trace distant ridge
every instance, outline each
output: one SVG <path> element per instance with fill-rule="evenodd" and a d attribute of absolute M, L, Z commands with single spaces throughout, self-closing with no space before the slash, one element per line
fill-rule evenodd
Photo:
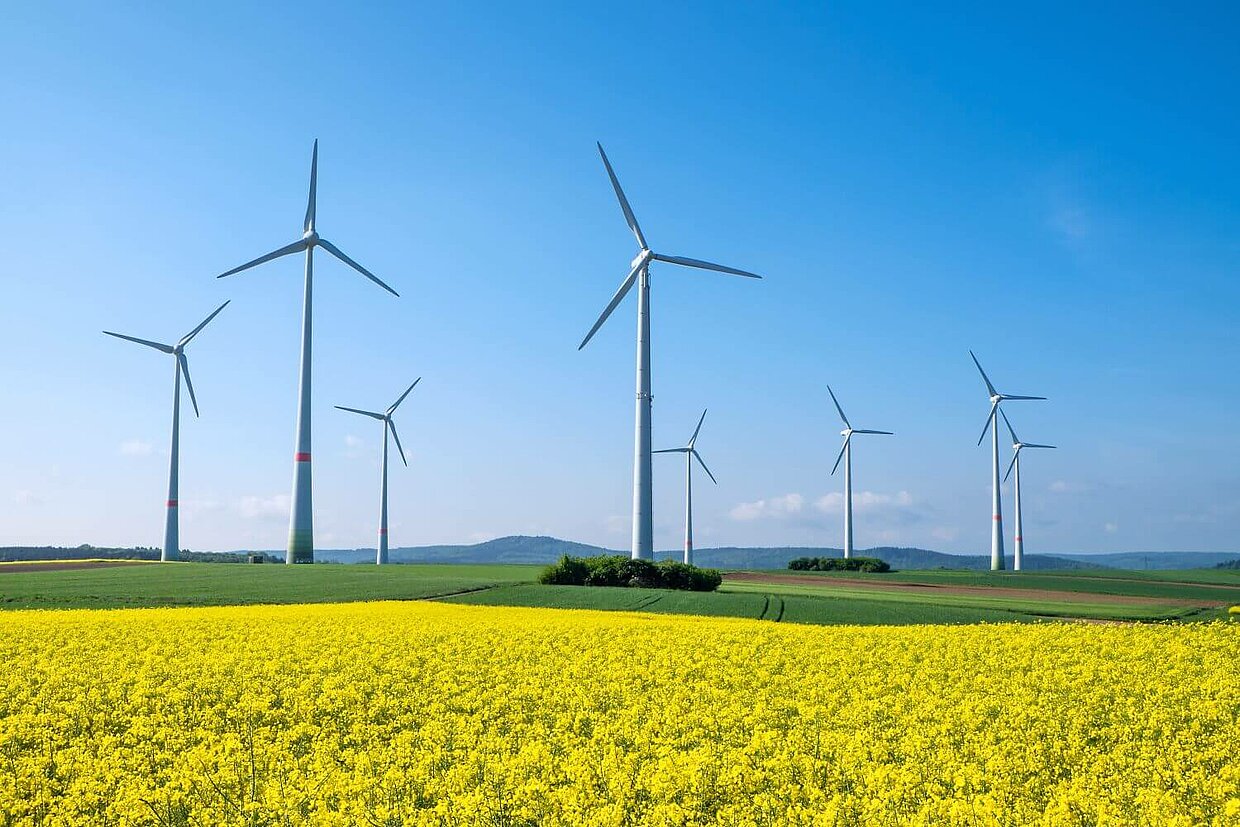
<path fill-rule="evenodd" d="M 471 545 L 442 545 L 391 549 L 390 558 L 393 562 L 462 563 L 519 563 L 538 564 L 551 563 L 564 554 L 583 556 L 603 554 L 623 554 L 627 552 L 548 537 L 510 536 Z M 782 569 L 794 558 L 809 556 L 842 557 L 841 549 L 824 547 L 723 547 L 695 549 L 695 562 L 701 566 L 728 569 Z M 914 548 L 877 547 L 858 551 L 862 555 L 879 557 L 898 569 L 989 569 L 989 557 L 981 555 L 956 555 Z M 1026 555 L 1026 568 L 1032 570 L 1100 568 L 1102 563 L 1040 555 Z M 373 562 L 375 552 L 371 549 L 350 550 L 315 550 L 320 560 L 344 563 Z M 658 551 L 655 559 L 679 559 L 680 551 Z"/>
<path fill-rule="evenodd" d="M 544 536 L 509 536 L 470 545 L 437 545 L 391 549 L 390 560 L 397 563 L 510 563 L 547 564 L 564 555 L 627 554 L 627 550 L 616 550 Z M 1096 554 L 1025 555 L 1025 567 L 1029 570 L 1111 568 L 1160 570 L 1206 568 L 1240 558 L 1240 552 L 1129 552 Z M 795 557 L 814 556 L 840 557 L 841 549 L 826 547 L 722 547 L 695 550 L 695 559 L 702 566 L 726 569 L 780 569 Z M 862 555 L 879 557 L 898 569 L 935 569 L 988 570 L 988 555 L 957 555 L 916 548 L 877 547 L 857 551 Z M 153 547 L 107 548 L 84 545 L 76 547 L 32 546 L 0 547 L 0 561 L 99 558 L 134 559 L 158 559 L 159 551 Z M 315 549 L 319 560 L 334 563 L 374 563 L 375 551 L 371 549 Z M 188 553 L 190 559 L 222 559 L 224 554 Z M 656 551 L 656 559 L 679 559 L 679 551 Z M 265 550 L 272 560 L 284 558 L 284 551 Z M 246 549 L 231 554 L 260 551 Z"/>

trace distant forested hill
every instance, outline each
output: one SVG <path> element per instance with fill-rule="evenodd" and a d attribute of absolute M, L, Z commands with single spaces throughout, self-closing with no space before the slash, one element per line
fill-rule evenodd
<path fill-rule="evenodd" d="M 627 550 L 619 551 L 548 537 L 510 536 L 472 545 L 432 546 L 393 549 L 389 558 L 395 562 L 485 563 L 551 563 L 564 554 L 587 556 L 602 554 L 626 554 Z M 724 547 L 695 550 L 695 562 L 701 566 L 726 569 L 782 569 L 794 558 L 807 556 L 842 557 L 841 549 L 815 547 Z M 879 557 L 898 569 L 989 569 L 989 557 L 954 555 L 914 548 L 881 547 L 857 551 L 867 556 Z M 1025 560 L 1026 568 L 1032 570 L 1089 568 L 1098 566 L 1087 562 L 1039 555 L 1028 555 Z M 372 562 L 375 552 L 371 549 L 316 551 L 317 559 L 351 563 Z M 679 559 L 679 551 L 656 552 L 656 559 Z"/>

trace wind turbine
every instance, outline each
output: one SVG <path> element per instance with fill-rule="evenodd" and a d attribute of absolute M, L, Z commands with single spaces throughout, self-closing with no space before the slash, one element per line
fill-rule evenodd
<path fill-rule="evenodd" d="M 639 285 L 637 311 L 638 315 L 636 377 L 636 402 L 631 556 L 635 559 L 653 559 L 651 433 L 651 402 L 649 292 L 649 266 L 655 261 L 752 278 L 762 278 L 753 273 L 696 259 L 655 253 L 649 247 L 601 144 L 597 144 L 599 152 L 628 225 L 639 245 L 638 255 L 631 261 L 631 270 L 578 348 L 582 350 L 628 293 L 635 283 Z"/>
<path fill-rule="evenodd" d="M 316 247 L 321 247 L 341 261 L 395 296 L 399 294 L 318 234 L 315 227 L 317 175 L 317 138 L 313 149 L 308 202 L 301 239 L 224 273 L 216 278 L 224 278 L 281 257 L 305 251 L 305 267 L 300 365 L 299 395 L 292 504 L 286 563 L 313 563 L 313 540 L 311 454 L 311 353 L 313 252 Z"/>
<path fill-rule="evenodd" d="M 832 477 L 843 459 L 844 463 L 844 481 L 845 489 L 844 512 L 844 540 L 843 555 L 845 559 L 851 559 L 853 551 L 851 453 L 851 437 L 856 434 L 893 435 L 893 432 L 852 428 L 829 384 L 828 390 L 845 428 L 840 432 L 844 439 L 843 445 L 831 473 Z"/>
<path fill-rule="evenodd" d="M 693 565 L 692 518 L 692 475 L 693 459 L 695 458 L 716 486 L 717 482 L 694 446 L 706 414 L 705 409 L 686 447 L 659 450 L 652 453 L 684 453 L 686 457 L 686 499 L 685 522 L 685 538 L 683 562 L 688 565 Z"/>
<path fill-rule="evenodd" d="M 997 425 L 995 421 L 1000 404 L 1005 401 L 1045 400 L 1045 397 L 1002 394 L 997 391 L 981 366 L 976 356 L 970 349 L 970 354 L 986 385 L 991 405 L 987 420 L 978 441 L 979 446 L 989 429 L 992 435 L 992 518 L 991 570 L 997 571 L 1005 569 L 1003 544 Z"/>
<path fill-rule="evenodd" d="M 206 325 L 228 305 L 230 301 L 226 301 L 173 346 L 109 331 L 102 331 L 107 335 L 144 345 L 174 357 L 174 393 L 168 491 L 166 503 L 166 515 L 164 544 L 160 559 L 164 562 L 179 560 L 179 522 L 178 518 L 179 504 L 179 431 L 181 380 L 183 374 L 196 417 L 199 413 L 184 348 Z"/>
<path fill-rule="evenodd" d="M 397 408 L 420 381 L 419 376 L 384 413 L 380 413 L 342 406 L 334 406 L 338 409 L 369 417 L 381 421 L 384 429 L 382 452 L 380 496 L 380 516 L 376 562 L 380 565 L 388 563 L 388 437 L 389 431 L 395 442 L 403 463 L 407 468 L 407 461 L 400 443 L 392 416 Z"/>
<path fill-rule="evenodd" d="M 1021 442 L 1016 435 L 1006 413 L 1000 410 L 1002 416 L 1012 439 L 1013 445 L 1013 457 L 1004 477 L 1004 482 L 1015 470 L 1014 489 L 1014 516 L 1015 526 L 1014 549 L 1014 571 L 1022 570 L 1023 554 L 1023 534 L 1019 458 L 1021 450 L 1026 448 L 1043 449 L 1053 449 L 1057 446 Z"/>

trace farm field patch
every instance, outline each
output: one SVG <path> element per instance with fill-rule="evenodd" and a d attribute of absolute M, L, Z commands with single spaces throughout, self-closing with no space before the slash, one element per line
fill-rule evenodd
<path fill-rule="evenodd" d="M 0 661 L 21 666 L 0 671 L 0 811 L 14 823 L 85 825 L 112 823 L 346 825 L 362 824 L 733 825 L 784 824 L 1236 824 L 1240 817 L 1240 721 L 1239 624 L 1124 625 L 1008 624 L 943 627 L 816 627 L 736 619 L 450 605 L 427 602 L 1 613 Z"/>
<path fill-rule="evenodd" d="M 144 563 L 70 570 L 31 570 L 28 563 L 13 567 L 12 573 L 0 576 L 0 609 L 51 608 L 93 608 L 334 602 L 425 598 L 535 579 L 540 567 L 517 565 L 322 565 L 300 566 L 178 562 L 174 563 Z"/>

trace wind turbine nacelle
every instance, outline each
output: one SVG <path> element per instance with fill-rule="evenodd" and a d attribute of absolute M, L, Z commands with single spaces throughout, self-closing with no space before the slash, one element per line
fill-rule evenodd
<path fill-rule="evenodd" d="M 310 246 L 315 246 L 319 240 L 319 236 L 315 230 L 312 229 L 307 231 L 303 235 L 303 239 L 307 241 Z"/>
<path fill-rule="evenodd" d="M 630 263 L 630 269 L 636 268 L 640 264 L 646 262 L 650 256 L 650 250 L 642 250 Z"/>

